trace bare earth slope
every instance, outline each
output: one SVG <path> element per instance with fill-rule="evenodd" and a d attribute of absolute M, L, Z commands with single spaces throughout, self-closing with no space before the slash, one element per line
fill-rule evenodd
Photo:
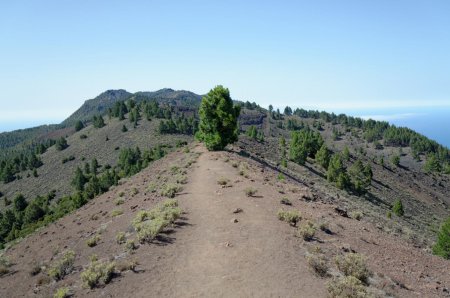
<path fill-rule="evenodd" d="M 140 173 L 89 203 L 74 213 L 24 239 L 5 253 L 13 264 L 10 273 L 0 278 L 0 297 L 49 297 L 59 288 L 68 286 L 75 297 L 327 297 L 326 283 L 339 274 L 333 262 L 335 256 L 352 250 L 365 255 L 372 275 L 369 279 L 369 290 L 378 297 L 447 297 L 450 284 L 450 262 L 431 255 L 391 235 L 385 234 L 364 219 L 360 221 L 340 216 L 334 211 L 340 202 L 310 201 L 314 189 L 289 179 L 277 180 L 277 172 L 232 152 L 208 152 L 199 144 L 188 153 L 176 152 L 154 163 Z M 116 236 L 119 232 L 126 232 L 126 239 L 136 239 L 136 234 L 130 223 L 139 211 L 151 208 L 164 199 L 160 194 L 161 188 L 178 180 L 183 188 L 176 197 L 184 213 L 172 228 L 166 230 L 150 244 L 141 244 L 132 252 L 127 251 L 124 244 L 117 243 Z M 116 276 L 107 284 L 91 289 L 84 288 L 79 274 L 88 266 L 91 254 L 96 254 L 101 261 L 114 260 L 116 264 Z M 307 218 L 317 224 L 326 220 L 331 232 L 317 231 L 313 241 L 307 242 L 295 236 L 296 229 L 277 219 L 277 212 L 280 208 L 301 211 L 304 222 Z M 74 270 L 58 282 L 47 278 L 48 267 L 55 263 L 69 249 L 76 253 Z M 305 257 L 320 249 L 326 257 L 330 275 L 324 278 L 317 277 L 308 265 Z M 119 269 L 121 263 L 133 260 L 139 262 L 134 271 Z M 94 235 L 99 235 L 98 245 L 89 248 L 85 241 Z M 257 193 L 251 197 L 247 197 L 244 190 L 249 187 L 256 189 Z M 43 271 L 31 277 L 30 270 L 39 264 Z M 279 200 L 285 196 L 292 202 L 292 206 L 281 205 Z M 226 187 L 219 186 L 218 181 L 228 179 Z M 123 211 L 122 215 L 114 216 L 114 208 Z M 124 203 L 116 206 L 117 198 L 122 198 Z M 243 211 L 233 213 L 238 207 Z"/>

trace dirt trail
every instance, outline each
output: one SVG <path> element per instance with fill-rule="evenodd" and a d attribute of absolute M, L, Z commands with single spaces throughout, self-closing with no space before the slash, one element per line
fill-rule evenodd
<path fill-rule="evenodd" d="M 325 297 L 324 282 L 311 275 L 297 240 L 292 238 L 292 229 L 277 220 L 276 210 L 266 197 L 247 197 L 243 190 L 253 182 L 239 176 L 237 170 L 220 158 L 216 158 L 221 154 L 206 152 L 202 149 L 197 149 L 203 151 L 194 169 L 190 174 L 190 181 L 185 190 L 185 194 L 179 196 L 180 205 L 187 213 L 187 227 L 177 231 L 175 235 L 176 239 L 173 244 L 166 246 L 166 255 L 154 269 L 158 274 L 150 274 L 144 283 L 151 286 L 152 291 L 156 296 L 189 297 Z M 218 185 L 217 180 L 222 177 L 229 179 L 233 186 L 224 188 Z M 134 293 L 139 297 L 147 295 L 149 287 L 144 287 Z M 263 186 L 255 183 L 252 187 L 258 188 L 260 193 L 264 195 Z M 237 208 L 241 208 L 243 212 L 236 214 L 232 212 Z"/>

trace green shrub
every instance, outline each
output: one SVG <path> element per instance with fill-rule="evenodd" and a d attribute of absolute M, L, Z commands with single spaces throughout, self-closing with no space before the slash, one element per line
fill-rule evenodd
<path fill-rule="evenodd" d="M 239 164 L 238 162 L 232 162 L 232 167 L 237 168 L 238 168 Z"/>
<path fill-rule="evenodd" d="M 53 297 L 56 298 L 66 298 L 71 296 L 70 291 L 71 290 L 67 287 L 63 287 L 58 289 L 57 290 Z"/>
<path fill-rule="evenodd" d="M 392 207 L 392 212 L 398 216 L 402 216 L 404 215 L 404 211 L 402 201 L 399 199 L 397 199 L 394 203 Z"/>
<path fill-rule="evenodd" d="M 91 262 L 91 263 L 87 269 L 81 273 L 81 279 L 84 286 L 92 289 L 101 283 L 105 284 L 109 283 L 114 276 L 115 266 L 115 262 L 105 262 L 103 263 L 95 260 Z"/>
<path fill-rule="evenodd" d="M 299 227 L 297 232 L 299 237 L 303 238 L 305 241 L 309 241 L 313 239 L 315 235 L 316 229 L 316 228 L 312 222 L 308 220 L 308 221 L 303 222 Z"/>
<path fill-rule="evenodd" d="M 95 247 L 100 239 L 101 239 L 99 235 L 96 235 L 92 237 L 87 240 L 86 243 L 89 247 Z"/>
<path fill-rule="evenodd" d="M 314 270 L 315 274 L 316 274 L 321 277 L 324 277 L 328 275 L 328 266 L 327 261 L 324 255 L 322 254 L 315 254 L 313 255 L 309 255 L 307 258 L 308 265 Z"/>
<path fill-rule="evenodd" d="M 345 276 L 338 278 L 334 279 L 327 284 L 327 289 L 331 297 L 338 298 L 365 298 L 370 296 L 361 281 L 356 278 L 352 276 Z"/>
<path fill-rule="evenodd" d="M 366 282 L 370 274 L 370 272 L 366 265 L 366 261 L 365 257 L 360 254 L 356 253 L 349 253 L 344 256 L 340 256 L 336 257 L 335 261 L 336 265 L 341 272 L 347 276 L 352 276 L 361 281 Z"/>
<path fill-rule="evenodd" d="M 118 244 L 121 244 L 125 243 L 126 239 L 125 233 L 123 232 L 119 232 L 116 236 L 116 240 Z"/>
<path fill-rule="evenodd" d="M 285 180 L 285 176 L 281 173 L 278 173 L 277 178 L 279 181 L 284 181 Z"/>
<path fill-rule="evenodd" d="M 254 196 L 257 192 L 257 189 L 250 187 L 249 187 L 244 190 L 244 191 L 246 195 L 246 196 L 250 197 Z"/>
<path fill-rule="evenodd" d="M 60 280 L 64 278 L 64 277 L 72 272 L 75 258 L 75 252 L 73 251 L 67 251 L 60 260 L 56 261 L 52 266 L 51 265 L 48 271 L 48 275 L 55 280 Z"/>
<path fill-rule="evenodd" d="M 441 256 L 447 259 L 450 259 L 450 216 L 442 225 L 439 232 L 438 231 L 438 236 L 436 244 L 433 247 L 433 254 Z"/>
<path fill-rule="evenodd" d="M 281 220 L 286 222 L 294 226 L 301 220 L 301 216 L 300 212 L 296 210 L 286 211 L 280 209 L 277 214 L 279 220 Z"/>

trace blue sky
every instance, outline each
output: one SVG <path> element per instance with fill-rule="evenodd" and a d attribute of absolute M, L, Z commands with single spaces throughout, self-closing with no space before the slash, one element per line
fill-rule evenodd
<path fill-rule="evenodd" d="M 192 1 L 94 1 L 90 0 L 16 1 L 0 1 L 0 131 L 40 124 L 60 122 L 87 100 L 106 90 L 123 88 L 131 92 L 164 88 L 185 89 L 202 94 L 219 83 L 229 88 L 233 98 L 254 101 L 262 105 L 303 107 L 333 110 L 389 108 L 431 107 L 450 106 L 450 1 L 442 1 Z"/>

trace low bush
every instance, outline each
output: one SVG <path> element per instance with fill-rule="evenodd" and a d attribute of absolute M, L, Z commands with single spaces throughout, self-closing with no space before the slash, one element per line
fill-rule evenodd
<path fill-rule="evenodd" d="M 87 240 L 86 243 L 89 247 L 95 247 L 100 239 L 101 239 L 99 235 L 96 235 L 92 237 Z"/>
<path fill-rule="evenodd" d="M 316 229 L 316 228 L 312 222 L 308 220 L 308 221 L 303 222 L 299 227 L 297 233 L 298 231 L 298 236 L 302 238 L 306 241 L 309 241 L 313 239 L 315 235 Z"/>
<path fill-rule="evenodd" d="M 153 209 L 148 211 L 144 210 L 143 211 L 139 211 L 135 218 L 133 219 L 132 224 L 137 232 L 137 236 L 138 240 L 142 243 L 147 242 L 151 242 L 158 234 L 162 232 L 164 228 L 175 222 L 180 216 L 182 211 L 178 206 L 178 201 L 173 199 L 171 200 L 167 200 L 158 205 Z"/>
<path fill-rule="evenodd" d="M 87 269 L 81 273 L 81 279 L 84 286 L 92 289 L 101 283 L 105 284 L 109 283 L 114 276 L 115 268 L 115 262 L 102 262 L 95 260 L 91 262 L 91 263 Z"/>
<path fill-rule="evenodd" d="M 12 264 L 10 262 L 8 258 L 4 256 L 0 256 L 0 277 L 9 273 L 10 271 L 9 267 L 10 268 Z"/>
<path fill-rule="evenodd" d="M 360 211 L 358 211 L 354 210 L 356 211 L 351 211 L 350 213 L 350 217 L 353 219 L 359 220 L 358 221 L 362 219 L 363 215 L 364 214 Z"/>
<path fill-rule="evenodd" d="M 36 264 L 33 264 L 31 269 L 29 273 L 31 277 L 32 276 L 35 276 L 41 272 L 42 271 L 42 267 L 41 264 L 40 264 L 34 263 Z"/>
<path fill-rule="evenodd" d="M 168 184 L 166 185 L 165 185 L 161 192 L 161 195 L 169 198 L 173 198 L 177 195 L 176 194 L 182 190 L 182 187 L 174 184 Z"/>
<path fill-rule="evenodd" d="M 58 288 L 53 297 L 56 298 L 66 298 L 71 296 L 70 289 L 67 287 Z"/>
<path fill-rule="evenodd" d="M 301 220 L 301 216 L 300 212 L 296 210 L 286 211 L 280 209 L 277 214 L 279 220 L 285 221 L 293 226 L 297 226 L 295 225 Z"/>
<path fill-rule="evenodd" d="M 119 206 L 120 205 L 124 204 L 125 201 L 123 200 L 125 199 L 119 198 L 115 200 L 115 205 Z"/>
<path fill-rule="evenodd" d="M 257 192 L 257 189 L 250 187 L 249 187 L 244 190 L 244 191 L 246 195 L 246 196 L 250 197 L 254 196 Z"/>
<path fill-rule="evenodd" d="M 279 181 L 284 181 L 285 179 L 284 175 L 282 173 L 278 173 L 277 178 Z"/>
<path fill-rule="evenodd" d="M 324 255 L 322 254 L 312 254 L 307 257 L 307 261 L 309 266 L 314 270 L 315 274 L 316 274 L 321 277 L 324 277 L 328 275 L 328 266 L 327 261 Z"/>
<path fill-rule="evenodd" d="M 55 280 L 61 280 L 67 275 L 71 273 L 74 267 L 75 256 L 75 252 L 73 251 L 67 251 L 60 260 L 56 261 L 52 266 L 51 265 L 48 271 L 48 275 Z"/>
<path fill-rule="evenodd" d="M 137 247 L 134 240 L 132 239 L 130 239 L 126 241 L 125 247 L 128 251 L 132 251 L 137 249 Z"/>
<path fill-rule="evenodd" d="M 116 236 L 116 240 L 118 244 L 121 244 L 125 243 L 126 239 L 125 233 L 123 232 L 119 232 Z"/>
<path fill-rule="evenodd" d="M 222 186 L 226 186 L 230 181 L 229 179 L 222 177 L 218 179 L 217 183 Z"/>
<path fill-rule="evenodd" d="M 120 272 L 128 271 L 129 270 L 134 272 L 136 269 L 137 264 L 138 266 L 138 262 L 135 260 L 123 260 L 116 265 L 116 269 Z"/>
<path fill-rule="evenodd" d="M 144 224 L 141 224 L 137 230 L 137 236 L 138 240 L 142 243 L 147 242 L 151 242 L 159 233 L 163 231 L 163 229 L 169 225 L 169 221 L 163 219 L 163 218 L 159 217 L 155 218 Z"/>
<path fill-rule="evenodd" d="M 364 286 L 361 281 L 356 278 L 352 276 L 346 276 L 334 279 L 327 284 L 327 289 L 331 297 L 340 298 L 365 298 L 371 297 L 367 292 L 366 288 Z"/>
<path fill-rule="evenodd" d="M 366 282 L 369 276 L 370 276 L 370 272 L 366 265 L 366 260 L 364 256 L 360 254 L 356 253 L 349 253 L 344 256 L 340 256 L 336 257 L 335 261 L 336 265 L 341 272 L 345 275 L 354 277 L 362 282 Z"/>

